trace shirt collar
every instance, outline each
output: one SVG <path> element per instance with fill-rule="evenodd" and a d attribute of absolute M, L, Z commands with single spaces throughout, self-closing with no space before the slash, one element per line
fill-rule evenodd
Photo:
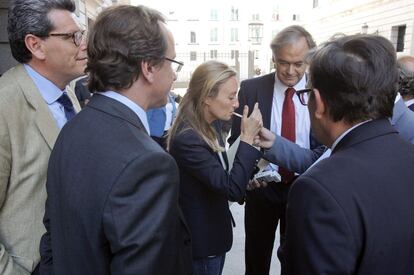
<path fill-rule="evenodd" d="M 410 99 L 410 100 L 405 101 L 405 104 L 407 107 L 413 104 L 414 104 L 414 99 Z"/>
<path fill-rule="evenodd" d="M 138 116 L 145 128 L 145 129 L 149 135 L 149 132 L 150 134 L 148 121 L 146 113 L 140 106 L 128 98 L 124 96 L 119 93 L 112 91 L 105 91 L 107 92 L 102 92 L 99 94 L 106 96 L 115 100 L 125 105 L 129 108 Z"/>
<path fill-rule="evenodd" d="M 31 78 L 33 80 L 41 95 L 47 104 L 50 105 L 55 102 L 58 100 L 65 90 L 60 90 L 56 85 L 46 78 L 40 74 L 32 68 L 28 64 L 24 64 L 24 67 Z"/>
<path fill-rule="evenodd" d="M 298 90 L 303 89 L 306 85 L 307 78 L 305 73 L 303 76 L 297 84 L 292 87 L 296 90 Z M 289 87 L 282 83 L 277 76 L 276 72 L 275 74 L 275 85 L 276 87 L 280 87 L 281 90 L 286 91 Z"/>

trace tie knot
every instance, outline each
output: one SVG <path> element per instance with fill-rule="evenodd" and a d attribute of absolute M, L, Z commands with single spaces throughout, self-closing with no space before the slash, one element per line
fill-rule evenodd
<path fill-rule="evenodd" d="M 71 101 L 66 93 L 64 93 L 57 99 L 57 103 L 58 102 L 66 109 L 73 109 L 73 105 Z"/>
<path fill-rule="evenodd" d="M 295 89 L 291 87 L 289 87 L 285 92 L 285 96 L 289 98 L 290 99 L 292 99 L 295 93 Z"/>

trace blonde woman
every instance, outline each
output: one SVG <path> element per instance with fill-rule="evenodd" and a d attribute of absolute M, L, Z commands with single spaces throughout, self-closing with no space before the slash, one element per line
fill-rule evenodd
<path fill-rule="evenodd" d="M 170 130 L 168 141 L 169 151 L 176 160 L 180 170 L 180 204 L 192 235 L 193 267 L 196 275 L 221 275 L 226 252 L 230 250 L 232 243 L 232 218 L 227 201 L 239 201 L 244 197 L 247 184 L 261 153 L 252 146 L 253 140 L 262 127 L 262 117 L 257 105 L 248 118 L 248 106 L 245 107 L 242 118 L 234 117 L 242 120 L 241 127 L 240 144 L 231 170 L 229 170 L 223 141 L 220 134 L 220 121 L 227 121 L 231 119 L 234 111 L 239 105 L 237 96 L 238 84 L 235 71 L 225 64 L 215 61 L 209 61 L 199 66 L 194 72 L 190 81 L 188 91 L 180 103 L 180 109 L 173 126 Z"/>

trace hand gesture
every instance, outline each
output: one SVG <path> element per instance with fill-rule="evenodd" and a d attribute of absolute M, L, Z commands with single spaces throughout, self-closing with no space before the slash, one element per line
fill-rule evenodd
<path fill-rule="evenodd" d="M 259 133 L 255 136 L 254 141 L 254 145 L 258 146 L 262 148 L 268 149 L 272 147 L 274 143 L 275 139 L 275 134 L 273 133 L 269 130 L 263 127 L 262 127 Z"/>
<path fill-rule="evenodd" d="M 244 106 L 243 115 L 241 123 L 241 133 L 240 140 L 241 140 L 251 145 L 253 144 L 255 136 L 257 135 L 262 128 L 263 124 L 262 120 L 262 116 L 258 106 L 258 103 L 255 103 L 254 108 L 250 116 L 248 117 L 247 117 L 249 110 L 248 105 Z"/>

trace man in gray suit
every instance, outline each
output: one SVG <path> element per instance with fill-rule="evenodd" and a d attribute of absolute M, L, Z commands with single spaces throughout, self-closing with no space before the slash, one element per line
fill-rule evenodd
<path fill-rule="evenodd" d="M 42 221 L 46 198 L 46 171 L 50 153 L 60 129 L 79 109 L 79 105 L 73 92 L 65 87 L 69 82 L 83 74 L 86 63 L 86 45 L 83 39 L 83 32 L 74 17 L 75 5 L 71 0 L 16 0 L 11 2 L 9 13 L 8 32 L 11 49 L 14 57 L 20 64 L 6 72 L 0 79 L 0 274 L 29 274 L 34 271 L 40 260 L 39 247 L 40 239 L 45 230 Z"/>

